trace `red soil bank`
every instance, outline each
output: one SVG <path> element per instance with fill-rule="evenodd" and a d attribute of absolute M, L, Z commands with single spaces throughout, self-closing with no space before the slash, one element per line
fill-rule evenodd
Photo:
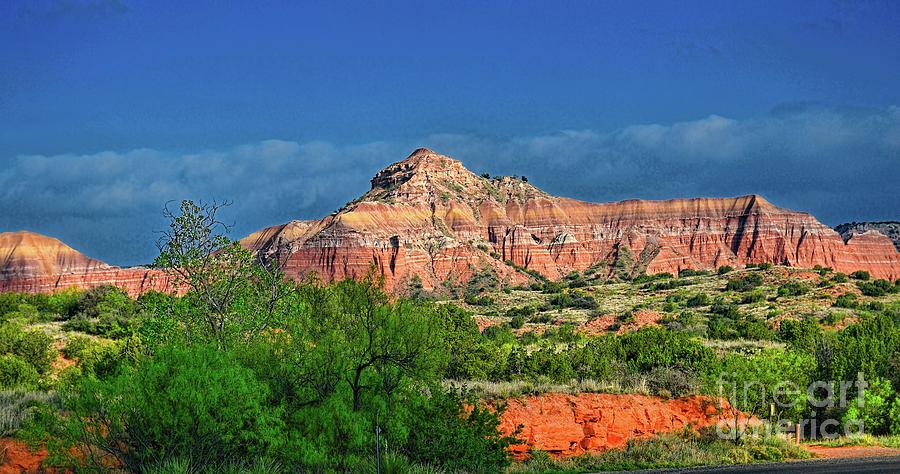
<path fill-rule="evenodd" d="M 519 438 L 524 440 L 525 444 L 511 447 L 519 459 L 532 449 L 542 450 L 558 456 L 568 456 L 581 454 L 587 451 L 601 451 L 625 446 L 629 439 L 650 437 L 659 433 L 672 432 L 688 426 L 699 428 L 715 425 L 721 422 L 734 422 L 731 415 L 726 402 L 719 406 L 714 399 L 697 396 L 668 400 L 652 396 L 584 393 L 578 395 L 552 394 L 510 399 L 501 419 L 500 429 L 507 434 L 513 433 L 517 426 L 523 425 Z"/>

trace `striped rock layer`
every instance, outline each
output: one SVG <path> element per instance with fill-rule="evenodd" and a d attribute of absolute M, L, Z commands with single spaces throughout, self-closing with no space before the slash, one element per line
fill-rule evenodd
<path fill-rule="evenodd" d="M 140 268 L 125 269 L 111 266 L 101 261 L 88 257 L 58 240 L 54 238 L 26 231 L 0 233 L 0 291 L 8 291 L 38 293 L 51 293 L 55 291 L 73 287 L 85 289 L 103 285 L 114 285 L 125 289 L 130 295 L 135 296 L 150 290 L 169 291 L 171 286 L 170 278 L 163 271 Z"/>

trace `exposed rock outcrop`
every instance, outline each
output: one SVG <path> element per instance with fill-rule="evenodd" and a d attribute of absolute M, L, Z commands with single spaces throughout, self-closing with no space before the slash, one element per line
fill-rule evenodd
<path fill-rule="evenodd" d="M 121 287 L 133 296 L 152 290 L 169 291 L 171 287 L 171 278 L 162 271 L 143 268 L 133 268 L 125 269 L 111 266 L 101 261 L 88 257 L 58 240 L 47 236 L 30 232 L 14 232 L 0 233 L 0 291 L 10 291 L 40 293 L 47 293 L 71 287 L 76 287 L 85 289 L 107 284 Z"/>
<path fill-rule="evenodd" d="M 520 458 L 533 449 L 542 450 L 558 456 L 578 455 L 588 451 L 601 451 L 625 446 L 629 439 L 652 437 L 657 434 L 676 431 L 689 426 L 699 429 L 721 423 L 733 423 L 733 416 L 727 401 L 697 396 L 669 400 L 645 395 L 584 393 L 576 395 L 556 394 L 552 393 L 506 400 L 507 406 L 501 417 L 500 430 L 505 434 L 512 434 L 521 424 L 521 430 L 518 437 L 526 443 L 512 446 L 511 451 Z M 738 422 L 746 422 L 746 417 L 742 416 Z"/>
<path fill-rule="evenodd" d="M 871 231 L 875 231 L 888 237 L 893 243 L 896 249 L 900 252 L 900 222 L 894 221 L 884 221 L 880 222 L 855 222 L 838 225 L 835 229 L 842 237 L 847 242 L 851 237 Z"/>
<path fill-rule="evenodd" d="M 492 268 L 500 278 L 513 283 L 528 280 L 522 269 L 534 270 L 552 279 L 593 266 L 611 271 L 616 263 L 632 272 L 677 272 L 682 269 L 712 269 L 718 266 L 768 262 L 799 267 L 826 266 L 845 273 L 865 269 L 878 278 L 900 279 L 900 255 L 888 238 L 874 233 L 856 235 L 845 242 L 840 235 L 810 215 L 777 207 L 758 195 L 729 198 L 705 198 L 646 201 L 635 200 L 598 204 L 551 196 L 522 180 L 508 177 L 490 179 L 470 173 L 459 161 L 422 147 L 403 160 L 388 166 L 372 179 L 370 191 L 346 207 L 319 221 L 298 221 L 261 230 L 240 241 L 246 247 L 269 257 L 279 257 L 292 277 L 316 271 L 325 281 L 365 275 L 372 268 L 384 276 L 389 289 L 417 275 L 426 287 L 434 288 L 447 281 L 464 281 L 479 269 Z"/>

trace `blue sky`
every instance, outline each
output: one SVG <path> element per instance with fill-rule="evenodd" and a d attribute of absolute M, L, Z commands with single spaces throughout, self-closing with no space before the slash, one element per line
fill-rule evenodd
<path fill-rule="evenodd" d="M 0 7 L 0 230 L 30 229 L 56 236 L 91 255 L 120 265 L 150 261 L 155 254 L 153 231 L 163 227 L 160 211 L 167 200 L 187 198 L 231 199 L 235 236 L 289 219 L 320 217 L 365 191 L 373 172 L 424 145 L 462 160 L 472 171 L 525 175 L 548 192 L 594 201 L 761 193 L 778 205 L 808 211 L 830 225 L 851 220 L 900 219 L 900 86 L 900 2 L 697 2 L 510 2 L 182 2 L 111 0 L 10 1 Z"/>

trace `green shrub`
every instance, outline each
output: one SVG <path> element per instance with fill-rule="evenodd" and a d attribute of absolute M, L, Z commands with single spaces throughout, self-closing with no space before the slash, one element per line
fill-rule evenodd
<path fill-rule="evenodd" d="M 724 275 L 733 271 L 735 269 L 731 266 L 725 265 L 718 267 L 717 272 L 718 275 Z"/>
<path fill-rule="evenodd" d="M 710 300 L 708 296 L 704 293 L 697 293 L 686 300 L 685 304 L 689 307 L 695 307 L 706 306 L 710 304 Z"/>
<path fill-rule="evenodd" d="M 510 322 L 510 326 L 514 329 L 519 329 L 523 327 L 525 323 L 525 317 L 522 315 L 517 315 L 512 318 Z"/>
<path fill-rule="evenodd" d="M 280 435 L 279 412 L 265 405 L 269 390 L 248 370 L 240 366 L 232 356 L 204 345 L 184 348 L 166 348 L 158 352 L 155 357 L 138 364 L 136 369 L 105 381 L 86 377 L 63 402 L 68 415 L 60 420 L 58 433 L 73 446 L 85 449 L 97 449 L 115 457 L 126 466 L 136 471 L 165 457 L 189 457 L 193 468 L 200 468 L 222 460 L 256 456 L 270 452 L 278 442 Z"/>
<path fill-rule="evenodd" d="M 712 351 L 683 333 L 673 332 L 660 328 L 648 326 L 624 335 L 619 338 L 622 350 L 623 360 L 630 369 L 639 372 L 646 372 L 658 367 L 677 367 L 696 370 L 703 372 L 715 366 L 715 356 Z"/>
<path fill-rule="evenodd" d="M 680 269 L 678 275 L 679 278 L 694 276 L 705 276 L 710 274 L 710 272 L 706 270 L 684 269 Z"/>
<path fill-rule="evenodd" d="M 501 472 L 510 462 L 506 447 L 518 441 L 513 437 L 502 436 L 498 430 L 499 416 L 504 407 L 494 410 L 481 407 L 478 401 L 471 398 L 467 400 L 464 395 L 454 390 L 443 390 L 435 387 L 430 398 L 418 398 L 412 408 L 414 412 L 419 413 L 409 428 L 410 434 L 404 449 L 410 459 L 425 464 L 436 465 L 453 472 L 460 471 L 479 473 Z M 469 410 L 465 410 L 464 401 L 468 401 Z"/>
<path fill-rule="evenodd" d="M 0 355 L 0 389 L 5 390 L 20 388 L 27 389 L 32 389 L 37 387 L 39 379 L 39 375 L 33 366 L 20 357 L 10 354 Z"/>
<path fill-rule="evenodd" d="M 580 288 L 588 286 L 589 283 L 579 271 L 573 271 L 564 277 L 566 284 L 569 288 Z"/>
<path fill-rule="evenodd" d="M 834 283 L 845 283 L 849 280 L 846 274 L 840 272 L 837 272 L 832 276 L 831 281 Z"/>
<path fill-rule="evenodd" d="M 495 272 L 489 268 L 484 268 L 472 275 L 466 284 L 465 296 L 478 296 L 485 292 L 493 291 L 499 289 L 500 283 Z"/>
<path fill-rule="evenodd" d="M 726 285 L 726 290 L 729 291 L 745 292 L 750 291 L 758 287 L 762 284 L 762 276 L 757 273 L 751 273 L 738 278 L 729 280 Z"/>
<path fill-rule="evenodd" d="M 464 299 L 465 303 L 475 306 L 491 306 L 495 304 L 494 300 L 490 297 L 485 295 L 481 296 L 470 295 L 466 295 Z"/>
<path fill-rule="evenodd" d="M 892 292 L 895 291 L 895 287 L 889 281 L 882 279 L 878 279 L 872 282 L 867 282 L 863 281 L 856 283 L 863 295 L 876 297 L 883 296 Z"/>
<path fill-rule="evenodd" d="M 17 326 L 11 323 L 0 324 L 0 354 L 9 354 L 17 356 L 32 366 L 38 373 L 43 374 L 49 370 L 55 357 L 55 352 L 52 348 L 52 338 L 44 333 L 36 330 L 28 331 L 23 331 Z"/>
<path fill-rule="evenodd" d="M 838 296 L 832 306 L 840 308 L 848 308 L 852 309 L 857 307 L 857 298 L 855 294 L 850 293 L 846 293 Z"/>
<path fill-rule="evenodd" d="M 822 330 L 813 318 L 806 318 L 801 320 L 783 320 L 780 325 L 778 333 L 778 338 L 782 341 L 788 344 L 796 350 L 807 353 L 813 353 L 817 341 L 821 336 Z"/>
<path fill-rule="evenodd" d="M 788 297 L 799 296 L 806 293 L 809 289 L 807 286 L 799 282 L 786 282 L 779 287 L 777 291 L 778 297 Z"/>
<path fill-rule="evenodd" d="M 864 281 L 868 281 L 870 278 L 870 273 L 866 271 L 864 271 L 858 270 L 860 271 L 855 271 L 850 274 L 850 278 L 851 278 Z"/>
<path fill-rule="evenodd" d="M 598 307 L 596 300 L 591 296 L 578 291 L 577 292 L 559 293 L 550 298 L 549 303 L 554 306 L 561 308 L 594 309 Z"/>
<path fill-rule="evenodd" d="M 751 304 L 759 302 L 765 300 L 765 293 L 759 290 L 755 290 L 746 294 L 745 294 L 741 300 L 741 304 Z"/>

